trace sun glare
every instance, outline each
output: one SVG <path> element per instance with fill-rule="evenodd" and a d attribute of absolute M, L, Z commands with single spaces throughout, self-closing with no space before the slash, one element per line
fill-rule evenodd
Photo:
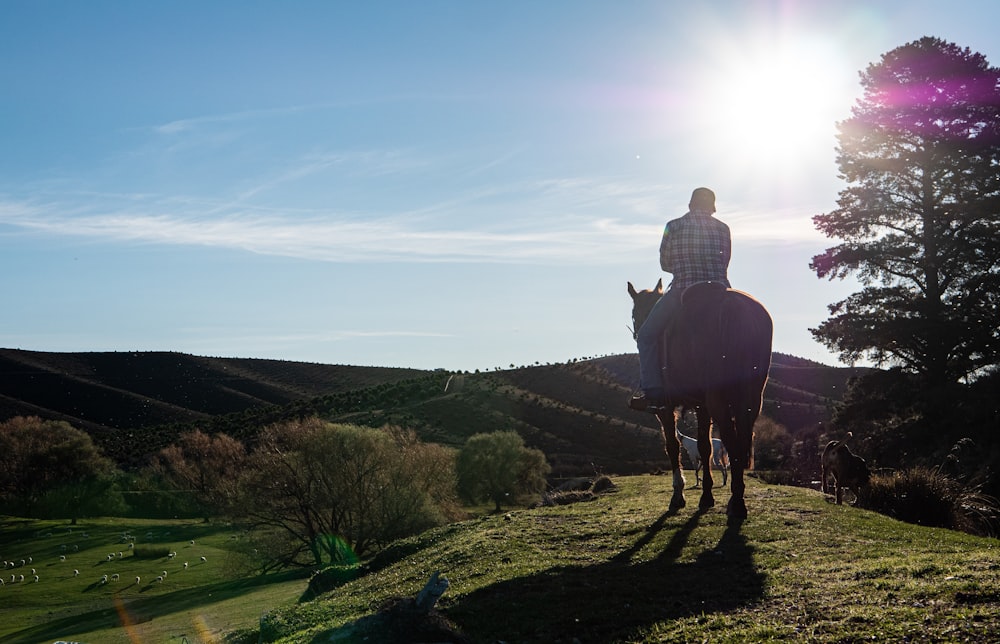
<path fill-rule="evenodd" d="M 816 159 L 832 160 L 835 143 L 835 123 L 847 116 L 853 101 L 849 82 L 857 83 L 857 74 L 847 69 L 831 48 L 818 39 L 789 39 L 774 41 L 763 39 L 740 45 L 733 43 L 723 46 L 703 72 L 699 94 L 704 103 L 700 116 L 716 150 L 733 163 L 745 167 L 752 163 L 756 173 L 793 173 L 802 171 Z"/>

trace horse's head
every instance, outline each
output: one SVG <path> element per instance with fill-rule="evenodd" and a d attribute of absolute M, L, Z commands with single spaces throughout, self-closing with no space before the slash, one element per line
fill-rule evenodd
<path fill-rule="evenodd" d="M 631 282 L 628 282 L 628 291 L 633 301 L 632 317 L 633 325 L 631 329 L 634 339 L 637 338 L 638 331 L 648 316 L 653 306 L 663 295 L 662 277 L 657 283 L 654 289 L 649 289 L 640 291 L 636 291 Z"/>

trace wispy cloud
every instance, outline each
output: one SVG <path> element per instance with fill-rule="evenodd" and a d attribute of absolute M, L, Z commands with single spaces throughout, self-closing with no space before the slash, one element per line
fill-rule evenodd
<path fill-rule="evenodd" d="M 238 249 L 254 253 L 331 262 L 382 262 L 386 261 L 508 263 L 618 263 L 658 236 L 664 220 L 663 186 L 647 186 L 612 180 L 558 179 L 472 192 L 411 211 L 388 213 L 347 213 L 311 211 L 280 211 L 244 205 L 255 193 L 269 188 L 263 184 L 244 193 L 239 199 L 223 203 L 194 199 L 157 200 L 144 195 L 108 198 L 105 203 L 97 195 L 84 205 L 77 201 L 58 202 L 0 201 L 0 224 L 39 235 L 79 237 L 113 243 L 138 243 Z M 747 243 L 777 243 L 818 239 L 808 217 L 800 213 L 758 213 L 743 210 L 726 217 L 736 237 Z M 338 162 L 335 157 L 316 159 L 317 167 Z M 311 172 L 308 166 L 289 171 L 290 175 Z M 493 199 L 497 191 L 504 193 L 498 204 Z"/>

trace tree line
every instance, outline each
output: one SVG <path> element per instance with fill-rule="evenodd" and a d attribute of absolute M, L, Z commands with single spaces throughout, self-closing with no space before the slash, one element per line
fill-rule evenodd
<path fill-rule="evenodd" d="M 264 427 L 251 448 L 223 433 L 211 435 L 196 429 L 182 434 L 177 442 L 159 451 L 144 470 L 127 476 L 101 455 L 88 434 L 64 422 L 19 416 L 0 424 L 0 448 L 6 456 L 0 465 L 0 512 L 31 517 L 65 517 L 108 516 L 130 512 L 126 500 L 131 487 L 165 496 L 164 508 L 208 519 L 224 518 L 247 528 L 246 548 L 254 550 L 263 567 L 322 566 L 368 555 L 398 539 L 466 516 L 466 505 L 489 501 L 498 512 L 503 505 L 522 503 L 544 490 L 549 467 L 542 452 L 526 447 L 518 433 L 507 431 L 473 435 L 461 449 L 420 442 L 413 431 L 398 427 L 375 428 L 325 422 L 317 417 L 285 421 Z"/>

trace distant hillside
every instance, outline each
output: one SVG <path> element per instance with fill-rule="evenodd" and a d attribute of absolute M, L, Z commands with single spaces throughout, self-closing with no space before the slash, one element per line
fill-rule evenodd
<path fill-rule="evenodd" d="M 638 359 L 630 354 L 474 374 L 410 369 L 329 365 L 284 361 L 202 357 L 170 352 L 128 353 L 50 353 L 0 349 L 0 420 L 23 414 L 63 420 L 89 432 L 107 454 L 126 467 L 142 466 L 151 454 L 174 441 L 181 432 L 197 427 L 210 432 L 224 431 L 251 444 L 260 426 L 279 420 L 315 414 L 336 421 L 370 425 L 396 424 L 416 429 L 423 439 L 458 446 L 473 433 L 506 429 L 518 431 L 529 445 L 544 450 L 557 473 L 573 474 L 596 469 L 620 473 L 651 471 L 663 464 L 659 433 L 654 417 L 629 410 L 624 402 L 637 385 Z M 763 412 L 792 431 L 826 421 L 856 369 L 835 368 L 775 353 Z"/>

